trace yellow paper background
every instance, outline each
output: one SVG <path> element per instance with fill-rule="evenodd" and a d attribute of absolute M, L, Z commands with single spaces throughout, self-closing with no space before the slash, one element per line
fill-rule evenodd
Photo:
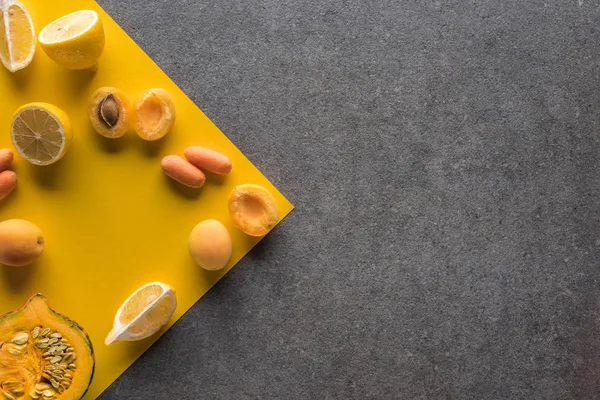
<path fill-rule="evenodd" d="M 235 229 L 227 214 L 227 196 L 236 184 L 253 183 L 264 185 L 275 195 L 283 218 L 293 207 L 270 183 L 96 3 L 90 0 L 64 0 L 56 2 L 21 0 L 30 11 L 37 31 L 59 16 L 82 9 L 95 9 L 103 21 L 106 34 L 106 47 L 96 72 L 66 70 L 53 63 L 39 47 L 31 65 L 23 71 L 13 74 L 0 67 L 0 133 L 0 147 L 13 148 L 10 139 L 10 125 L 14 111 L 22 104 L 37 101 L 53 103 L 70 114 L 74 132 L 73 144 L 64 159 L 49 167 L 34 167 L 17 155 L 14 165 L 20 181 L 17 190 L 0 203 L 0 219 L 23 218 L 36 223 L 46 235 L 45 253 L 33 266 L 21 269 L 0 266 L 0 314 L 21 306 L 29 295 L 39 291 L 47 296 L 52 307 L 79 322 L 87 331 L 93 341 L 96 357 L 96 373 L 86 399 L 96 398 L 157 339 L 158 335 L 140 342 L 117 344 L 107 348 L 102 341 L 112 325 L 115 312 L 128 295 L 141 285 L 151 281 L 162 281 L 176 288 L 178 307 L 169 327 L 258 242 Z M 173 95 L 177 108 L 177 120 L 173 131 L 162 141 L 147 143 L 132 134 L 118 140 L 104 139 L 93 131 L 87 118 L 87 102 L 92 92 L 100 86 L 116 86 L 133 98 L 142 89 L 162 86 Z M 181 154 L 188 145 L 201 145 L 223 152 L 233 160 L 233 172 L 225 179 L 208 174 L 206 185 L 200 190 L 187 190 L 165 177 L 160 168 L 160 159 L 166 154 Z M 187 251 L 187 238 L 194 225 L 207 218 L 215 218 L 223 222 L 230 231 L 234 245 L 232 260 L 224 271 L 206 272 L 195 265 Z"/>

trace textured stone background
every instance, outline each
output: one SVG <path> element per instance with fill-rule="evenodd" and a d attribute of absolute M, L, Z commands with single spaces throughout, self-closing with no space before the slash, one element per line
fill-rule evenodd
<path fill-rule="evenodd" d="M 298 208 L 259 246 L 188 313 L 100 398 L 120 399 L 600 399 L 600 292 L 599 288 L 600 218 L 600 3 L 588 0 L 420 0 L 264 0 L 100 0 L 101 4 L 195 102 Z"/>

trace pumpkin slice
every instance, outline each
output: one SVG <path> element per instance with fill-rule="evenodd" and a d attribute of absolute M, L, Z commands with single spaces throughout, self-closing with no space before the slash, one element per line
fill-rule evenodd
<path fill-rule="evenodd" d="M 89 337 L 79 325 L 65 316 L 54 311 L 48 306 L 46 298 L 40 294 L 34 294 L 21 309 L 10 312 L 0 317 L 0 399 L 21 399 L 64 400 L 80 399 L 85 395 L 93 377 L 95 362 L 93 348 Z"/>

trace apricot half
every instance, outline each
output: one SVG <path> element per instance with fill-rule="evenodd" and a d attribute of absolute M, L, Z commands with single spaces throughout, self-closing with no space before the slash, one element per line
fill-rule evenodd
<path fill-rule="evenodd" d="M 89 118 L 94 129 L 101 135 L 108 138 L 118 138 L 123 136 L 130 128 L 130 101 L 122 91 L 113 87 L 101 87 L 94 92 L 90 99 L 88 110 Z"/>
<path fill-rule="evenodd" d="M 244 184 L 235 187 L 230 194 L 228 201 L 228 205 L 230 216 L 235 226 L 250 236 L 262 236 L 266 234 L 275 226 L 279 219 L 278 207 L 275 198 L 267 189 L 262 186 L 254 184 Z"/>
<path fill-rule="evenodd" d="M 176 113 L 175 105 L 171 96 L 166 90 L 159 88 L 144 90 L 134 101 L 134 129 L 141 138 L 148 141 L 152 141 L 160 139 L 166 135 L 171 129 L 175 121 Z"/>

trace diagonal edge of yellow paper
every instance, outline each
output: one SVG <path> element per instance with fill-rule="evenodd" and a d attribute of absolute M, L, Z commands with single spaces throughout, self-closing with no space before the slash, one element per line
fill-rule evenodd
<path fill-rule="evenodd" d="M 180 91 L 187 101 L 197 108 L 211 125 L 215 126 L 210 119 L 204 114 L 200 108 L 195 106 L 191 100 L 168 75 L 148 55 L 114 20 L 99 4 L 94 1 L 98 11 L 105 22 L 110 20 L 121 32 L 129 40 L 142 52 L 144 57 L 158 69 L 167 77 L 177 91 Z M 197 302 L 215 285 L 244 257 L 264 238 L 258 239 L 253 239 L 253 244 L 243 253 L 242 257 L 220 273 L 219 276 L 198 299 Z M 284 198 L 285 202 L 278 201 L 281 214 L 277 226 L 294 209 L 293 205 L 279 193 L 278 189 L 271 185 L 271 191 L 275 191 L 278 195 L 278 200 Z M 153 338 L 153 343 L 157 340 L 189 310 L 195 303 L 183 310 L 183 314 L 173 319 L 160 334 Z M 252 164 L 250 160 L 240 151 L 240 155 L 248 161 L 248 163 Z M 143 354 L 143 352 L 131 362 L 130 366 Z M 223 136 L 239 151 L 226 135 Z M 267 178 L 258 170 L 261 175 L 267 180 Z M 102 392 L 109 388 L 107 386 Z M 273 228 L 276 232 L 277 227 Z M 119 376 L 126 371 L 125 369 Z"/>
<path fill-rule="evenodd" d="M 15 98 L 13 102 L 0 99 L 0 105 L 14 107 L 15 103 L 23 103 L 27 101 L 44 101 L 55 102 L 65 108 L 72 117 L 74 128 L 86 126 L 85 115 L 80 100 L 86 99 L 95 86 L 110 84 L 110 74 L 119 75 L 116 50 L 126 53 L 126 57 L 129 61 L 143 64 L 143 73 L 155 78 L 146 82 L 140 78 L 129 83 L 131 91 L 141 89 L 144 84 L 153 85 L 159 83 L 173 94 L 179 111 L 197 116 L 197 126 L 201 126 L 205 134 L 202 144 L 212 145 L 230 155 L 242 169 L 249 168 L 244 173 L 237 176 L 232 172 L 232 184 L 237 178 L 242 184 L 244 174 L 251 174 L 253 183 L 263 184 L 275 194 L 281 213 L 281 219 L 285 218 L 293 208 L 291 204 L 212 123 L 177 86 L 118 25 L 98 4 L 91 0 L 64 0 L 55 5 L 42 4 L 28 0 L 22 1 L 35 12 L 34 19 L 37 29 L 61 15 L 84 8 L 93 9 L 99 13 L 104 23 L 107 36 L 107 47 L 99 65 L 99 72 L 87 83 L 84 73 L 74 73 L 67 77 L 65 72 L 48 60 L 39 47 L 33 63 L 27 70 L 8 78 L 7 93 Z M 90 331 L 98 355 L 96 376 L 86 398 L 96 398 L 171 326 L 261 240 L 257 238 L 245 237 L 238 232 L 233 234 L 234 244 L 241 243 L 227 269 L 214 273 L 205 273 L 203 282 L 195 287 L 198 292 L 178 292 L 179 306 L 174 317 L 161 333 L 141 342 L 117 344 L 110 353 L 103 348 L 101 333 L 108 330 L 107 321 L 97 322 L 89 315 L 82 315 L 78 310 L 86 304 L 72 305 L 70 299 L 50 296 L 51 306 L 80 322 Z M 47 267 L 65 260 L 51 259 L 51 252 L 60 253 L 57 235 L 62 233 L 63 227 L 52 223 L 52 219 L 26 207 L 39 199 L 51 206 L 61 206 L 65 198 L 54 195 L 51 185 L 40 190 L 31 182 L 39 172 L 17 159 L 15 162 L 20 179 L 19 190 L 7 200 L 0 210 L 2 218 L 31 217 L 56 244 L 52 250 L 52 240 L 48 240 L 48 248 L 41 262 L 47 264 L 36 267 L 34 279 L 14 293 L 0 293 L 0 313 L 16 308 L 30 295 L 32 290 L 46 292 L 54 289 L 43 279 Z M 26 81 L 42 70 L 47 71 L 58 82 L 67 86 L 76 85 L 64 93 L 48 89 L 43 96 L 30 97 Z M 79 153 L 83 154 L 90 138 L 82 134 L 60 168 L 75 164 Z M 106 307 L 116 312 L 117 306 L 137 284 L 132 282 L 129 289 L 110 294 Z M 73 289 L 73 296 L 86 294 L 86 285 L 92 284 L 84 271 L 77 275 L 82 287 Z M 166 145 L 159 153 L 181 150 L 180 143 L 176 141 Z M 221 189 L 206 187 L 206 199 L 216 198 Z M 79 90 L 78 83 L 82 80 L 80 99 L 76 100 L 68 97 Z M 91 314 L 94 308 L 103 306 L 100 300 L 87 305 Z M 179 123 L 172 135 L 186 134 Z M 1 126 L 7 126 L 9 116 L 0 116 Z M 0 137 L 0 146 L 9 146 L 9 139 Z M 199 210 L 196 218 L 211 214 Z M 51 178 L 52 173 L 44 173 L 38 177 Z M 167 279 L 170 273 L 157 270 Z M 0 289 L 5 289 L 6 282 L 0 282 Z M 198 140 L 197 135 L 189 134 L 191 139 Z M 119 40 L 118 47 L 110 40 Z M 121 356 L 117 361 L 114 357 L 115 353 Z M 218 212 L 223 213 L 220 205 Z M 197 144 L 193 140 L 188 144 Z"/>
<path fill-rule="evenodd" d="M 135 45 L 147 60 L 155 66 L 171 83 L 173 87 L 183 95 L 188 102 L 192 104 L 217 131 L 218 129 L 202 111 L 199 107 L 198 108 L 170 77 L 148 55 L 114 20 L 99 4 L 94 1 L 98 11 L 105 23 L 109 21 L 129 40 Z M 253 244 L 244 252 L 242 256 L 228 267 L 219 273 L 219 277 L 211 284 L 205 292 L 200 295 L 196 302 L 184 309 L 181 315 L 172 319 L 166 328 L 153 338 L 152 343 L 157 340 L 173 325 L 197 302 L 215 285 L 244 257 L 264 238 L 252 239 Z M 277 188 L 272 185 L 262 173 L 258 171 L 271 186 L 270 191 L 277 193 L 278 204 L 281 213 L 277 226 L 294 209 L 293 205 L 279 192 Z M 252 164 L 250 160 L 241 152 L 239 152 L 241 157 L 247 160 L 248 163 Z M 235 149 L 239 151 L 226 135 L 223 135 Z M 141 353 L 129 364 L 131 365 L 144 353 Z M 114 379 L 116 380 L 120 375 L 126 371 L 126 368 Z M 182 311 L 179 305 L 179 312 Z M 109 387 L 107 386 L 101 393 Z M 276 232 L 277 227 L 273 228 Z M 285 200 L 282 203 L 281 199 Z"/>

